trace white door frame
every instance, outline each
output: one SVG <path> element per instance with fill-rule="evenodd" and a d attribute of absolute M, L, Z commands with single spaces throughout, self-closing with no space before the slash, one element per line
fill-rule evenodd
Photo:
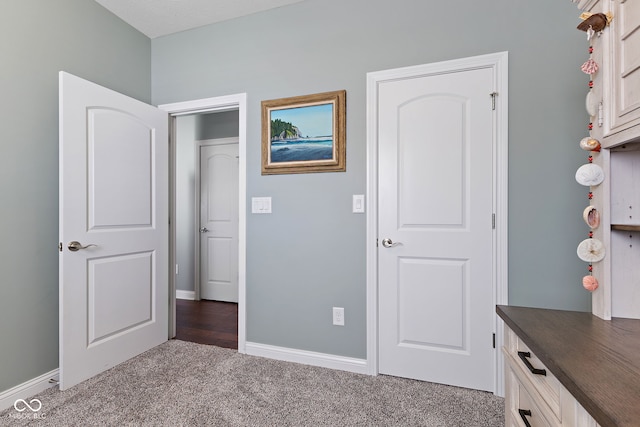
<path fill-rule="evenodd" d="M 495 304 L 508 304 L 508 268 L 507 257 L 508 242 L 507 238 L 508 224 L 508 80 L 508 52 L 490 54 L 423 65 L 367 73 L 367 191 L 366 237 L 367 337 L 367 362 L 369 375 L 378 375 L 378 267 L 377 246 L 378 232 L 377 228 L 378 216 L 378 122 L 378 86 L 387 81 L 448 73 L 456 71 L 490 68 L 494 70 L 494 96 L 496 112 L 493 125 L 495 138 L 493 152 L 494 165 L 493 194 L 495 219 L 493 280 Z M 494 390 L 496 395 L 504 396 L 503 356 L 500 350 L 503 342 L 503 324 L 495 314 L 495 342 L 496 346 L 495 369 L 496 374 Z M 491 102 L 490 94 L 487 94 L 487 102 Z"/>
<path fill-rule="evenodd" d="M 177 116 L 201 113 L 220 112 L 238 110 L 239 114 L 239 132 L 238 136 L 239 152 L 239 174 L 238 181 L 239 185 L 238 266 L 238 353 L 246 353 L 246 142 L 247 110 L 247 97 L 246 93 L 237 94 L 196 100 L 161 105 L 157 107 L 168 112 L 171 118 L 170 129 L 170 177 L 170 217 L 175 219 L 175 163 L 176 155 L 175 132 L 175 120 Z M 170 339 L 175 336 L 176 323 L 175 314 L 175 302 L 176 280 L 175 274 L 176 256 L 175 248 L 176 236 L 175 225 L 173 221 L 170 225 L 169 284 L 169 320 L 168 331 Z"/>
<path fill-rule="evenodd" d="M 194 249 L 194 282 L 195 299 L 200 301 L 201 297 L 201 247 L 200 240 L 202 236 L 200 232 L 201 220 L 201 157 L 201 147 L 232 144 L 239 144 L 238 137 L 229 137 L 195 141 L 195 165 L 194 169 L 195 183 L 195 217 L 194 240 L 195 244 Z"/>

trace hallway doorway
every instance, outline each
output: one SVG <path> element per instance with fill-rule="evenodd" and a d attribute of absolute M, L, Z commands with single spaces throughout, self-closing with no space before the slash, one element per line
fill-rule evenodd
<path fill-rule="evenodd" d="M 197 226 L 199 207 L 196 203 L 196 154 L 199 150 L 198 141 L 220 138 L 235 138 L 238 142 L 238 179 L 237 194 L 238 198 L 237 245 L 237 264 L 238 302 L 234 305 L 236 322 L 231 323 L 235 333 L 238 353 L 245 353 L 246 332 L 245 328 L 246 322 L 245 306 L 246 266 L 246 94 L 238 94 L 218 97 L 160 105 L 159 108 L 168 112 L 170 116 L 171 145 L 170 234 L 170 283 L 169 338 L 176 338 L 177 306 L 187 300 L 200 302 L 199 290 L 196 285 L 199 272 L 196 244 L 200 240 Z M 207 310 L 194 309 L 192 313 L 201 314 L 200 318 L 192 321 L 203 323 L 207 321 Z M 228 329 L 229 321 L 223 326 Z"/>

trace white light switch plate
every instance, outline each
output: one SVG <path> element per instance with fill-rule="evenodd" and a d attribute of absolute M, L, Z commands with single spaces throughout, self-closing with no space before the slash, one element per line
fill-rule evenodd
<path fill-rule="evenodd" d="M 271 197 L 252 197 L 252 213 L 257 214 L 268 214 L 272 213 L 272 203 Z"/>
<path fill-rule="evenodd" d="M 353 195 L 353 203 L 352 212 L 355 213 L 364 213 L 365 211 L 365 202 L 364 195 Z"/>

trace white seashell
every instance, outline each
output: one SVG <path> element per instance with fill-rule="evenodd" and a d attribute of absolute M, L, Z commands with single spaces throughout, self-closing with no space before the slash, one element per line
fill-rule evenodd
<path fill-rule="evenodd" d="M 585 103 L 587 114 L 588 112 L 589 116 L 594 117 L 597 115 L 599 103 L 594 94 L 591 90 L 587 94 Z"/>
<path fill-rule="evenodd" d="M 589 263 L 593 263 L 601 261 L 605 255 L 605 249 L 603 243 L 599 240 L 595 238 L 589 238 L 584 240 L 578 245 L 577 250 L 577 255 L 581 260 Z"/>
<path fill-rule="evenodd" d="M 586 151 L 600 151 L 601 147 L 600 143 L 597 139 L 590 137 L 584 137 L 580 142 L 580 148 L 581 148 Z"/>
<path fill-rule="evenodd" d="M 595 207 L 591 206 L 587 206 L 583 212 L 583 218 L 585 222 L 590 228 L 595 229 L 600 225 L 600 216 L 598 211 Z"/>
<path fill-rule="evenodd" d="M 597 165 L 592 163 L 588 163 L 580 167 L 577 171 L 575 177 L 576 181 L 581 185 L 586 186 L 596 186 L 603 182 L 604 178 L 604 173 L 601 167 Z"/>

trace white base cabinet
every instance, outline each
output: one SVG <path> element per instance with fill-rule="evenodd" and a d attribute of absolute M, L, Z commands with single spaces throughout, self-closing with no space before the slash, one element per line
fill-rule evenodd
<path fill-rule="evenodd" d="M 599 425 L 534 354 L 511 329 L 505 326 L 505 337 L 503 351 L 505 358 L 505 425 L 509 427 L 515 426 L 522 427 L 552 427 L 599 427 Z"/>

